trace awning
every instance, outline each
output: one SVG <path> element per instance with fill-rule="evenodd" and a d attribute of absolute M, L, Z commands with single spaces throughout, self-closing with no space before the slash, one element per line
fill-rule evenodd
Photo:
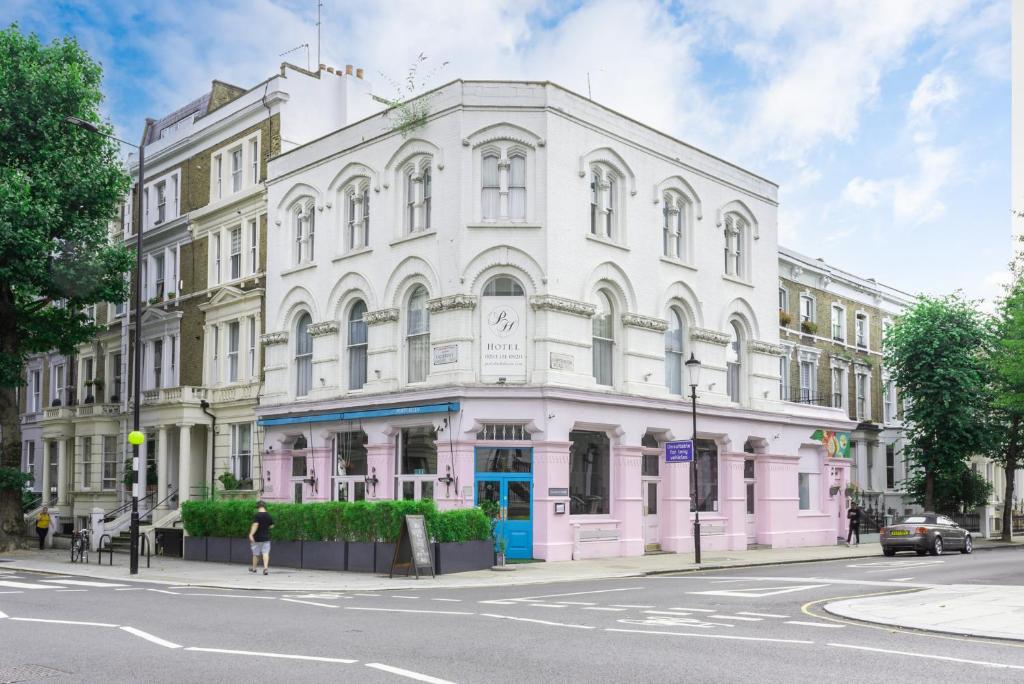
<path fill-rule="evenodd" d="M 446 402 L 438 404 L 358 410 L 276 418 L 262 418 L 257 421 L 260 426 L 273 426 L 368 419 L 385 417 L 454 412 L 458 412 L 460 408 L 459 402 Z"/>

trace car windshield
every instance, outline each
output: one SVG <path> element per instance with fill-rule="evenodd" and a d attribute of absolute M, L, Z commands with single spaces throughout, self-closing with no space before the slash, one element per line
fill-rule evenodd
<path fill-rule="evenodd" d="M 906 518 L 901 522 L 906 523 L 924 523 L 929 522 L 925 516 L 911 516 Z"/>

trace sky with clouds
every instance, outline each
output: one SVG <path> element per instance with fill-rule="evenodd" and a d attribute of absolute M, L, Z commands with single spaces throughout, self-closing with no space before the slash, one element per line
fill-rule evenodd
<path fill-rule="evenodd" d="M 962 288 L 970 297 L 995 297 L 1010 254 L 1010 0 L 554 0 L 449 0 L 322 0 L 321 61 L 328 64 L 362 66 L 378 92 L 393 95 L 386 79 L 399 80 L 420 52 L 428 55 L 427 68 L 448 62 L 433 78 L 434 85 L 456 78 L 551 80 L 594 99 L 780 184 L 780 243 L 850 271 L 910 292 L 942 293 Z M 280 58 L 280 54 L 308 42 L 314 67 L 317 53 L 317 0 L 182 0 L 148 3 L 112 0 L 5 0 L 0 17 L 46 39 L 72 34 L 105 66 L 105 112 L 123 138 L 138 139 L 144 117 L 164 115 L 205 92 L 213 78 L 251 87 L 275 72 L 282 58 L 305 66 L 305 48 Z"/>

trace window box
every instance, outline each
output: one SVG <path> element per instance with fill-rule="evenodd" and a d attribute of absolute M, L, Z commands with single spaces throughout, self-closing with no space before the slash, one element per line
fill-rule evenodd
<path fill-rule="evenodd" d="M 341 571 L 346 569 L 347 553 L 347 543 L 343 541 L 303 541 L 302 545 L 301 564 L 302 569 L 332 570 Z M 275 548 L 272 544 L 272 554 Z"/>
<path fill-rule="evenodd" d="M 435 572 L 439 574 L 447 574 L 466 571 L 487 569 L 495 565 L 495 549 L 493 540 L 479 540 L 460 543 L 434 543 L 434 560 Z"/>
<path fill-rule="evenodd" d="M 190 537 L 186 536 L 184 539 L 183 554 L 185 560 L 194 561 L 207 561 L 207 544 L 208 538 L 204 537 Z"/>
<path fill-rule="evenodd" d="M 807 320 L 801 322 L 800 328 L 802 332 L 812 335 L 816 334 L 818 329 L 816 323 Z"/>
<path fill-rule="evenodd" d="M 346 570 L 356 572 L 375 572 L 375 548 L 376 544 L 373 542 L 348 542 L 346 550 Z M 388 558 L 388 565 L 390 568 L 390 558 Z"/>
<path fill-rule="evenodd" d="M 229 562 L 231 558 L 231 538 L 217 537 L 208 537 L 206 547 L 206 560 L 212 562 Z"/>
<path fill-rule="evenodd" d="M 784 327 L 788 327 L 792 321 L 792 315 L 785 311 L 780 309 L 779 312 L 779 324 Z"/>

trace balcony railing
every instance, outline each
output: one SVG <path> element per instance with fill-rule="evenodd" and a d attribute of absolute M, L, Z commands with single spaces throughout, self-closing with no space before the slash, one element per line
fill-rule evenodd
<path fill-rule="evenodd" d="M 189 403 L 197 403 L 202 400 L 207 398 L 207 391 L 205 388 L 189 386 L 171 387 L 145 390 L 142 392 L 143 404 Z"/>
<path fill-rule="evenodd" d="M 63 420 L 71 418 L 74 411 L 73 407 L 60 406 L 45 408 L 43 412 L 43 420 Z"/>
<path fill-rule="evenodd" d="M 247 383 L 215 388 L 208 390 L 211 402 L 217 404 L 238 401 L 255 400 L 259 391 L 260 383 Z"/>
<path fill-rule="evenodd" d="M 832 396 L 828 394 L 820 394 L 816 392 L 809 392 L 805 390 L 797 389 L 791 390 L 789 398 L 784 400 L 794 403 L 827 407 L 842 408 L 841 402 L 837 405 Z"/>

